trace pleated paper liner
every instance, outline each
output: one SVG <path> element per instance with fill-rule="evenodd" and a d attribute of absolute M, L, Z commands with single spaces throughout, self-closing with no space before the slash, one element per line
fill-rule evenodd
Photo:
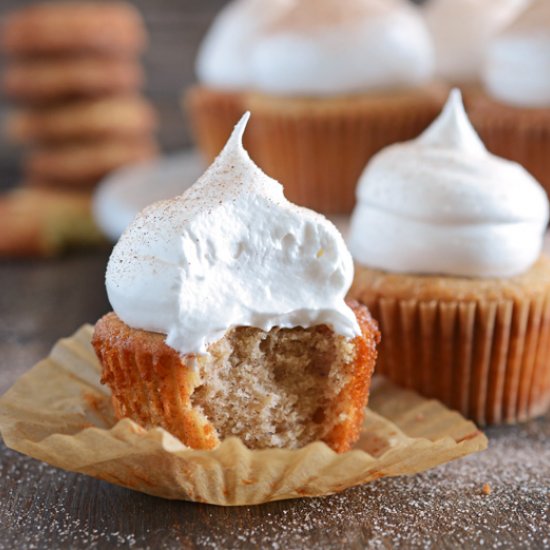
<path fill-rule="evenodd" d="M 448 93 L 447 86 L 434 85 L 422 89 L 382 94 L 369 94 L 330 98 L 289 98 L 250 94 L 246 97 L 246 107 L 252 114 L 249 131 L 254 150 L 253 158 L 266 173 L 283 184 L 287 198 L 291 201 L 327 214 L 349 214 L 355 202 L 355 191 L 358 179 L 370 158 L 381 149 L 391 144 L 416 138 L 439 114 Z"/>
<path fill-rule="evenodd" d="M 385 277 L 375 270 L 359 267 L 355 285 L 351 292 L 353 297 L 365 303 L 380 324 L 382 338 L 376 370 L 401 386 L 413 389 L 429 397 L 437 399 L 481 425 L 520 422 L 544 413 L 550 405 L 550 261 L 538 262 L 526 280 L 515 279 L 504 291 L 496 282 L 491 290 L 491 280 L 476 298 L 470 288 L 458 290 L 444 287 L 446 281 L 442 278 L 432 286 L 432 297 L 429 296 L 429 285 L 414 279 L 409 289 L 398 287 L 405 276 L 396 275 Z M 396 293 L 389 293 L 390 284 Z M 474 280 L 465 284 L 471 287 Z"/>
<path fill-rule="evenodd" d="M 371 405 L 366 414 L 361 439 L 352 451 L 337 455 L 323 443 L 317 442 L 298 450 L 248 450 L 237 438 L 230 438 L 212 451 L 198 451 L 187 448 L 160 427 L 147 431 L 128 419 L 116 422 L 111 407 L 109 391 L 100 384 L 100 368 L 90 343 L 93 328 L 86 325 L 70 338 L 59 341 L 49 356 L 21 378 L 0 400 L 0 428 L 6 444 L 13 449 L 62 468 L 82 473 L 152 495 L 222 505 L 247 505 L 285 499 L 326 495 L 384 477 L 417 473 L 486 448 L 488 440 L 474 425 L 436 401 L 424 399 L 411 392 L 399 389 L 382 380 L 375 382 L 371 394 Z"/>
<path fill-rule="evenodd" d="M 494 154 L 517 162 L 523 166 L 542 184 L 550 196 L 550 108 L 531 108 L 508 105 L 494 100 L 481 90 L 467 92 L 465 98 L 468 114 L 474 126 L 488 149 Z"/>
<path fill-rule="evenodd" d="M 221 151 L 229 138 L 234 127 L 240 119 L 245 111 L 243 94 L 236 92 L 229 92 L 211 89 L 203 86 L 195 86 L 186 91 L 182 101 L 184 111 L 189 117 L 196 143 L 205 161 L 211 163 Z M 251 144 L 247 132 L 243 138 L 245 146 L 252 156 Z"/>

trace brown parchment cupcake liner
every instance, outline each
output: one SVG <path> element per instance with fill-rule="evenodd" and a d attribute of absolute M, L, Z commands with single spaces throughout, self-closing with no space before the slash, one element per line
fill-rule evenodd
<path fill-rule="evenodd" d="M 430 124 L 441 110 L 447 95 L 447 87 L 434 86 L 422 90 L 390 94 L 352 96 L 326 99 L 297 99 L 251 94 L 246 97 L 246 108 L 251 111 L 250 137 L 254 147 L 254 159 L 265 172 L 283 184 L 287 198 L 291 201 L 327 214 L 350 214 L 355 202 L 355 191 L 358 180 L 369 159 L 377 152 L 390 144 L 415 138 Z"/>
<path fill-rule="evenodd" d="M 210 164 L 221 151 L 229 138 L 234 127 L 242 116 L 246 109 L 244 102 L 244 95 L 239 92 L 231 92 L 212 89 L 201 86 L 195 86 L 186 91 L 182 101 L 184 110 L 189 117 L 195 141 L 205 161 Z M 252 155 L 250 140 L 246 134 L 243 139 L 248 152 Z"/>
<path fill-rule="evenodd" d="M 494 154 L 522 164 L 542 185 L 550 196 L 550 108 L 523 108 L 504 104 L 492 99 L 481 90 L 468 92 L 465 99 L 468 113 L 471 121 L 488 149 Z"/>
<path fill-rule="evenodd" d="M 112 404 L 116 418 L 130 418 L 143 427 L 162 427 L 190 447 L 199 449 L 212 449 L 220 443 L 213 427 L 207 421 L 206 417 L 192 407 L 191 396 L 198 383 L 198 374 L 195 370 L 184 367 L 180 356 L 177 351 L 165 344 L 165 335 L 132 329 L 118 319 L 114 313 L 110 313 L 96 323 L 92 344 L 103 366 L 101 382 L 109 386 L 112 394 Z"/>
<path fill-rule="evenodd" d="M 415 390 L 426 396 L 436 398 L 481 425 L 519 422 L 543 413 L 550 407 L 550 274 L 548 265 L 545 261 L 538 275 L 546 273 L 547 281 L 536 282 L 522 295 L 521 287 L 512 285 L 507 292 L 495 285 L 495 291 L 490 291 L 490 282 L 476 294 L 464 289 L 458 290 L 453 300 L 452 290 L 433 287 L 431 296 L 426 284 L 420 284 L 408 297 L 404 287 L 386 292 L 391 281 L 382 282 L 383 274 L 363 267 L 350 294 L 365 303 L 379 323 L 382 335 L 377 371 L 401 386 Z M 465 285 L 473 288 L 475 279 Z"/>
<path fill-rule="evenodd" d="M 487 439 L 474 425 L 436 401 L 425 399 L 409 391 L 399 389 L 384 380 L 375 380 L 360 439 L 352 451 L 339 455 L 319 441 L 298 450 L 272 450 L 250 451 L 236 438 L 228 439 L 215 449 L 207 451 L 192 450 L 161 428 L 146 430 L 128 419 L 115 422 L 108 390 L 100 384 L 100 366 L 91 346 L 92 326 L 85 326 L 70 338 L 59 341 L 48 358 L 39 363 L 18 381 L 0 400 L 0 429 L 5 442 L 9 447 L 56 466 L 88 475 L 156 496 L 225 505 L 246 505 L 299 497 L 326 495 L 383 477 L 416 473 L 446 462 L 486 448 Z"/>

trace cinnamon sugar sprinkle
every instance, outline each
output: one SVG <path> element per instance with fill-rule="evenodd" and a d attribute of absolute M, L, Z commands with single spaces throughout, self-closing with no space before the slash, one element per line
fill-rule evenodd
<path fill-rule="evenodd" d="M 119 548 L 263 548 L 267 549 L 336 548 L 514 548 L 550 548 L 550 417 L 549 413 L 545 418 L 529 422 L 522 426 L 487 429 L 490 441 L 489 450 L 411 477 L 388 478 L 329 497 L 278 502 L 258 507 L 227 508 L 157 499 L 75 474 L 58 470 L 8 450 L 0 454 L 0 476 L 4 489 L 4 498 L 0 499 L 1 548 L 103 548 L 115 545 Z M 484 487 L 489 487 L 490 499 Z"/>

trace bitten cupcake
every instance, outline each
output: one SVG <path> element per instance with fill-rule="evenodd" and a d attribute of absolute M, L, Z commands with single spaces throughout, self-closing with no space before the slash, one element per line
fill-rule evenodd
<path fill-rule="evenodd" d="M 250 159 L 240 143 L 247 118 L 242 119 L 220 156 L 194 186 L 177 198 L 152 205 L 135 218 L 114 249 L 107 268 L 106 287 L 114 311 L 98 321 L 92 341 L 103 368 L 103 380 L 112 390 L 115 413 L 119 418 L 128 416 L 145 427 L 162 426 L 188 446 L 199 449 L 211 449 L 228 436 L 237 436 L 250 448 L 297 448 L 319 439 L 338 452 L 346 451 L 358 438 L 376 355 L 377 329 L 365 306 L 343 300 L 353 280 L 353 262 L 340 234 L 330 222 L 314 212 L 293 205 L 284 198 L 281 185 L 264 174 Z"/>
<path fill-rule="evenodd" d="M 519 165 L 488 153 L 466 117 L 458 91 L 454 90 L 440 117 L 417 140 L 392 146 L 375 156 L 362 174 L 358 189 L 358 204 L 352 216 L 349 246 L 356 262 L 356 276 L 349 295 L 367 305 L 380 324 L 383 337 L 378 370 L 397 383 L 436 398 L 482 424 L 520 421 L 545 412 L 550 402 L 550 259 L 540 253 L 548 217 L 548 201 L 543 189 L 529 173 Z"/>
<path fill-rule="evenodd" d="M 550 3 L 546 0 L 534 0 L 530 6 L 509 26 L 493 39 L 486 52 L 483 76 L 484 89 L 467 95 L 468 111 L 473 124 L 489 149 L 496 154 L 520 163 L 534 175 L 550 194 Z"/>
<path fill-rule="evenodd" d="M 356 181 L 370 156 L 386 145 L 414 137 L 434 119 L 443 104 L 447 90 L 432 81 L 433 53 L 429 36 L 417 9 L 404 0 L 303 0 L 286 3 L 275 17 L 269 18 L 247 45 L 248 49 L 239 61 L 248 76 L 240 84 L 244 106 L 254 113 L 249 135 L 253 158 L 268 174 L 283 182 L 290 200 L 326 213 L 350 213 L 353 206 Z M 189 104 L 191 115 L 197 110 L 193 96 L 205 94 L 203 87 L 191 92 Z M 215 55 L 207 40 L 201 62 Z M 197 134 L 209 132 L 206 125 Z"/>

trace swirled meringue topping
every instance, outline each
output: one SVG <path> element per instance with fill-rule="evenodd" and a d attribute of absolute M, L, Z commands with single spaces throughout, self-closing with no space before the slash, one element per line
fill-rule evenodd
<path fill-rule="evenodd" d="M 248 118 L 248 113 L 240 121 L 222 152 L 201 178 L 181 196 L 149 206 L 138 215 L 119 240 L 109 260 L 106 276 L 107 293 L 114 311 L 130 327 L 167 334 L 166 343 L 183 354 L 205 353 L 208 345 L 223 336 L 226 331 L 235 326 L 253 326 L 267 331 L 274 327 L 308 327 L 327 323 L 338 333 L 350 338 L 360 333 L 353 311 L 343 301 L 353 279 L 353 261 L 339 232 L 328 220 L 313 211 L 293 205 L 284 198 L 281 185 L 264 174 L 251 160 L 242 146 L 242 137 Z"/>
<path fill-rule="evenodd" d="M 244 0 L 236 0 L 228 5 L 215 20 L 200 48 L 196 68 L 201 83 L 224 89 L 255 89 L 266 93 L 322 96 L 329 94 L 342 94 L 423 84 L 432 76 L 433 62 L 433 48 L 427 30 L 417 9 L 404 0 Z"/>
<path fill-rule="evenodd" d="M 531 0 L 430 0 L 422 10 L 434 44 L 435 52 L 435 73 L 451 82 L 458 83 L 474 82 L 480 80 L 485 52 L 491 38 L 512 21 L 527 4 Z"/>
<path fill-rule="evenodd" d="M 539 256 L 549 215 L 548 200 L 543 189 L 531 175 L 518 164 L 494 156 L 486 150 L 466 116 L 458 89 L 453 91 L 439 118 L 416 140 L 388 147 L 372 158 L 360 179 L 357 196 L 358 202 L 351 221 L 350 249 L 355 259 L 361 264 L 393 272 L 479 277 L 507 277 L 525 272 Z"/>
<path fill-rule="evenodd" d="M 497 99 L 522 107 L 550 107 L 550 2 L 546 0 L 536 0 L 516 20 L 492 41 L 487 51 L 483 76 L 483 81 L 488 92 Z"/>
<path fill-rule="evenodd" d="M 270 23 L 281 15 L 296 0 L 235 0 L 223 8 L 208 31 L 200 47 L 196 62 L 196 70 L 198 78 L 203 83 L 218 88 L 230 90 L 238 90 L 245 89 L 251 86 L 253 81 L 250 54 L 257 38 Z"/>
<path fill-rule="evenodd" d="M 415 7 L 401 0 L 300 0 L 258 36 L 251 54 L 255 87 L 261 91 L 274 94 L 321 95 L 350 93 L 423 84 L 431 77 L 433 66 L 432 45 L 421 17 Z"/>

